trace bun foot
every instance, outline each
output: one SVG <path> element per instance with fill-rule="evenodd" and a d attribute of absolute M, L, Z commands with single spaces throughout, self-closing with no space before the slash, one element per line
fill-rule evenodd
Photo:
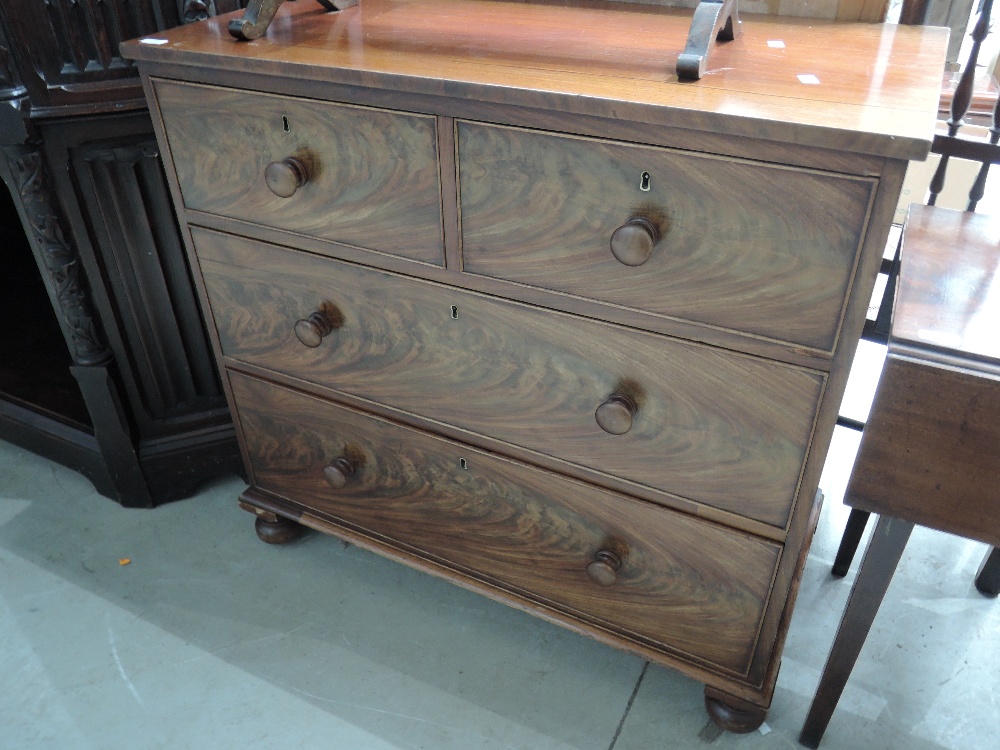
<path fill-rule="evenodd" d="M 274 520 L 258 515 L 255 520 L 255 530 L 259 538 L 267 544 L 284 544 L 296 540 L 304 534 L 305 528 L 296 522 L 270 514 Z"/>
<path fill-rule="evenodd" d="M 705 691 L 705 703 L 707 712 L 713 721 L 724 730 L 734 733 L 743 734 L 753 732 L 762 725 L 768 713 L 768 709 L 751 703 L 747 701 L 706 686 Z"/>

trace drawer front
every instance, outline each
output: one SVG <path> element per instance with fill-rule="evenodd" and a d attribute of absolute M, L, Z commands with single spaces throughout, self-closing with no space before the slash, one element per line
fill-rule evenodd
<path fill-rule="evenodd" d="M 155 90 L 184 202 L 188 208 L 292 231 L 443 266 L 441 204 L 435 118 L 367 108 L 198 85 L 155 80 Z M 305 170 L 306 181 L 288 197 L 280 197 L 268 188 L 265 173 L 271 163 L 278 164 L 273 173 L 281 191 L 288 187 L 289 167 L 283 161 L 291 157 Z"/>
<path fill-rule="evenodd" d="M 795 494 L 823 382 L 818 373 L 651 334 L 601 323 L 211 232 L 196 230 L 194 235 L 223 351 L 230 356 L 388 406 L 501 440 L 616 477 L 783 527 Z M 632 397 L 637 408 L 627 433 L 611 435 L 598 425 L 595 411 L 615 393 Z M 292 329 L 320 308 L 335 309 L 339 324 L 313 348 L 302 345 Z"/>
<path fill-rule="evenodd" d="M 834 347 L 876 181 L 641 146 L 460 122 L 458 138 L 464 271 L 505 279 L 656 314 L 754 334 L 830 352 Z M 618 253 L 630 266 L 612 254 L 612 236 Z"/>
<path fill-rule="evenodd" d="M 256 485 L 406 550 L 456 568 L 475 579 L 507 589 L 567 613 L 740 675 L 747 671 L 780 551 L 777 545 L 526 466 L 232 372 L 230 379 Z M 593 572 L 609 585 L 597 585 L 587 573 L 601 551 L 610 552 Z M 326 481 L 324 471 L 336 477 L 337 489 Z M 344 469 L 339 459 L 348 459 L 354 471 Z"/>

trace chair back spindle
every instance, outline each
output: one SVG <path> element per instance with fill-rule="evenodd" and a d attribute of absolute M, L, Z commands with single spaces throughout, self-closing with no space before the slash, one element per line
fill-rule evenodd
<path fill-rule="evenodd" d="M 940 155 L 940 161 L 930 182 L 927 204 L 933 206 L 944 187 L 949 162 L 952 157 L 980 162 L 980 169 L 969 193 L 968 211 L 975 211 L 984 194 L 991 164 L 1000 163 L 1000 104 L 1000 97 L 993 109 L 992 123 L 988 139 L 974 137 L 959 133 L 972 106 L 979 56 L 983 43 L 990 31 L 990 22 L 993 0 L 983 0 L 979 16 L 971 34 L 972 44 L 969 56 L 963 68 L 951 102 L 947 134 L 935 135 L 931 151 Z"/>

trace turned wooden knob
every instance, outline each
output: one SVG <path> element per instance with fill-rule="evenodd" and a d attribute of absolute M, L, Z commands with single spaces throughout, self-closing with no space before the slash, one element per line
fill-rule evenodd
<path fill-rule="evenodd" d="M 337 457 L 331 464 L 324 468 L 323 473 L 325 479 L 330 486 L 336 489 L 343 488 L 355 473 L 357 468 L 355 464 L 345 457 Z"/>
<path fill-rule="evenodd" d="M 315 348 L 321 344 L 325 336 L 339 326 L 334 323 L 327 314 L 321 311 L 315 311 L 306 318 L 298 320 L 294 326 L 294 332 L 299 341 L 306 347 Z"/>
<path fill-rule="evenodd" d="M 624 394 L 616 393 L 610 396 L 596 409 L 595 416 L 598 425 L 607 433 L 617 435 L 625 434 L 631 429 L 634 416 L 638 409 L 636 402 L 630 397 Z"/>
<path fill-rule="evenodd" d="M 616 583 L 618 571 L 622 568 L 622 559 L 616 552 L 606 549 L 601 549 L 594 555 L 594 559 L 587 567 L 587 573 L 592 581 L 603 587 L 608 587 Z"/>
<path fill-rule="evenodd" d="M 633 217 L 613 232 L 610 242 L 611 252 L 618 261 L 627 266 L 640 266 L 649 260 L 655 246 L 660 241 L 660 232 L 657 226 L 650 221 L 642 217 Z"/>
<path fill-rule="evenodd" d="M 264 176 L 267 186 L 274 195 L 283 198 L 289 198 L 301 187 L 307 182 L 309 177 L 307 168 L 303 162 L 294 156 L 290 156 L 280 161 L 275 161 L 268 164 L 265 169 Z"/>

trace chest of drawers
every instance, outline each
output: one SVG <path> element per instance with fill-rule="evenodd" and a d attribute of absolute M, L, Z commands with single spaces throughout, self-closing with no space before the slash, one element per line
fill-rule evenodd
<path fill-rule="evenodd" d="M 124 45 L 140 67 L 252 482 L 241 499 L 266 541 L 286 540 L 300 524 L 333 534 L 703 680 L 710 712 L 725 727 L 744 732 L 761 724 L 770 702 L 798 580 L 821 503 L 817 485 L 908 158 L 924 158 L 934 118 L 945 35 L 934 30 L 857 25 L 816 27 L 750 19 L 742 38 L 718 50 L 703 81 L 681 84 L 670 74 L 690 17 L 660 9 L 448 1 L 366 0 L 334 16 L 304 2 L 283 6 L 264 39 L 238 44 L 226 34 L 226 17 Z"/>

